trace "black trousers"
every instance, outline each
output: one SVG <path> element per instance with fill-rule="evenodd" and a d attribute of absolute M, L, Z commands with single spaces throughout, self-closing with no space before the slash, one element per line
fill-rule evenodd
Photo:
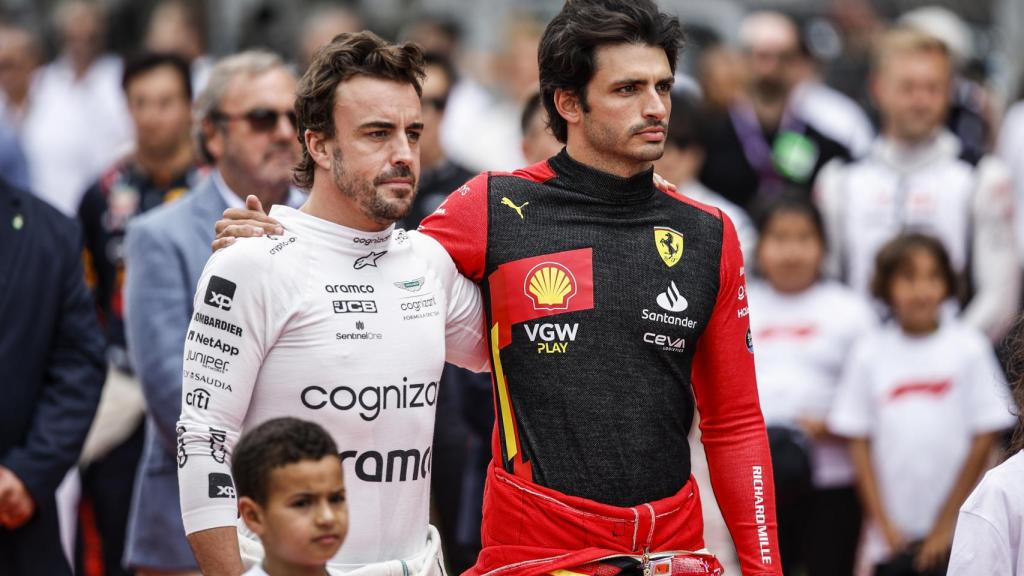
<path fill-rule="evenodd" d="M 71 576 L 72 572 L 61 546 L 55 501 L 51 495 L 49 502 L 37 503 L 36 515 L 26 524 L 13 532 L 0 527 L 0 574 L 7 576 Z"/>

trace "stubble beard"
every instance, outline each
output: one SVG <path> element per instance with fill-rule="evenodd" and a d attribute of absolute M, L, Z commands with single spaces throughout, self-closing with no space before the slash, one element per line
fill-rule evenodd
<path fill-rule="evenodd" d="M 411 202 L 388 201 L 379 194 L 374 182 L 351 176 L 345 171 L 340 150 L 335 146 L 332 156 L 331 172 L 333 183 L 341 194 L 355 201 L 361 213 L 366 217 L 381 225 L 389 225 L 405 217 L 411 209 Z"/>

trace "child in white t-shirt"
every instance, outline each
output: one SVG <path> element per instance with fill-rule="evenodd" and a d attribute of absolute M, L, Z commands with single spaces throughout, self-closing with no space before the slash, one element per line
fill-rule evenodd
<path fill-rule="evenodd" d="M 1000 465 L 989 471 L 961 508 L 954 537 L 948 576 L 973 576 L 979 574 L 995 574 L 1009 576 L 1024 576 L 1024 376 L 1016 381 L 1015 398 L 1020 419 L 1010 450 L 1011 456 Z M 1020 360 L 1024 360 L 1024 339 L 1018 343 Z M 1018 330 L 1024 330 L 1024 323 L 1019 323 Z"/>
<path fill-rule="evenodd" d="M 232 476 L 236 484 L 240 515 L 250 530 L 259 537 L 263 550 L 252 555 L 263 555 L 262 563 L 255 565 L 242 576 L 308 576 L 328 574 L 326 564 L 342 545 L 348 529 L 348 518 L 343 472 L 336 445 L 330 435 L 318 424 L 293 418 L 276 418 L 261 424 L 241 437 L 232 456 Z"/>
<path fill-rule="evenodd" d="M 985 468 L 998 432 L 1014 425 L 1006 383 L 990 345 L 982 334 L 939 312 L 942 302 L 954 293 L 955 277 L 942 243 L 928 236 L 911 232 L 894 239 L 878 252 L 872 293 L 890 308 L 895 322 L 861 339 L 851 354 L 828 425 L 834 433 L 850 438 L 850 451 L 857 473 L 858 486 L 870 524 L 865 554 L 876 566 L 877 573 L 944 574 L 952 540 L 957 511 Z"/>
<path fill-rule="evenodd" d="M 852 576 L 861 526 L 861 509 L 854 485 L 854 472 L 844 440 L 829 434 L 825 426 L 846 358 L 855 341 L 878 323 L 874 310 L 853 290 L 821 276 L 825 245 L 821 215 L 810 201 L 799 197 L 783 197 L 766 205 L 755 216 L 759 240 L 756 252 L 758 278 L 749 284 L 750 320 L 755 349 L 755 361 L 759 395 L 772 448 L 781 559 L 788 572 L 805 572 L 811 576 Z"/>

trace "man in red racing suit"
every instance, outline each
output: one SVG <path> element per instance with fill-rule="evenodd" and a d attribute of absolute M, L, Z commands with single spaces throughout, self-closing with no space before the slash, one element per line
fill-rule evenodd
<path fill-rule="evenodd" d="M 464 275 L 480 282 L 485 300 L 497 416 L 484 508 L 481 556 L 468 574 L 615 574 L 640 568 L 646 573 L 717 573 L 713 557 L 690 556 L 658 561 L 658 551 L 699 551 L 704 547 L 699 495 L 691 473 L 687 437 L 696 407 L 699 414 L 714 490 L 737 547 L 744 575 L 781 574 L 777 545 L 771 463 L 755 382 L 742 257 L 732 222 L 718 210 L 654 188 L 651 162 L 662 154 L 680 25 L 648 1 L 574 0 L 547 26 L 540 50 L 541 88 L 555 135 L 568 146 L 557 156 L 518 172 L 481 174 L 453 194 L 420 228 L 443 244 Z"/>

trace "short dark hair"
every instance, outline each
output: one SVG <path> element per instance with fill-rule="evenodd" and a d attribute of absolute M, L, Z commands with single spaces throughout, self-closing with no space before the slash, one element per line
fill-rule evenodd
<path fill-rule="evenodd" d="M 525 136 L 529 128 L 530 123 L 535 115 L 541 107 L 541 94 L 538 92 L 534 92 L 527 100 L 523 108 L 520 120 L 521 133 Z"/>
<path fill-rule="evenodd" d="M 414 43 L 393 44 L 388 43 L 372 32 L 363 31 L 355 33 L 343 33 L 334 37 L 331 42 L 317 50 L 312 61 L 299 82 L 295 104 L 298 121 L 298 138 L 302 147 L 302 156 L 294 171 L 294 181 L 299 187 L 307 189 L 312 187 L 315 164 L 305 144 L 304 131 L 309 130 L 322 133 L 330 138 L 335 135 L 333 115 L 336 88 L 340 84 L 356 76 L 365 76 L 412 84 L 418 95 L 422 95 L 421 82 L 424 76 L 422 50 Z"/>
<path fill-rule="evenodd" d="M 671 69 L 674 74 L 679 51 L 683 43 L 683 31 L 677 18 L 661 12 L 652 0 L 567 0 L 563 8 L 547 26 L 541 40 L 538 53 L 540 88 L 544 105 L 548 113 L 550 126 L 555 137 L 564 144 L 567 139 L 567 124 L 557 111 L 554 100 L 555 91 L 560 89 L 578 94 L 583 111 L 588 111 L 585 88 L 595 73 L 595 50 L 602 46 L 618 44 L 641 44 L 659 47 L 665 51 Z"/>
<path fill-rule="evenodd" d="M 822 215 L 818 208 L 804 193 L 795 190 L 786 192 L 779 196 L 766 199 L 760 202 L 755 203 L 751 210 L 753 221 L 759 237 L 763 237 L 774 218 L 782 214 L 799 214 L 805 216 L 812 224 L 823 249 L 827 251 L 827 239 Z M 676 111 L 673 107 L 673 116 Z"/>
<path fill-rule="evenodd" d="M 946 285 L 946 297 L 957 295 L 957 276 L 953 268 L 947 251 L 941 241 L 934 237 L 920 232 L 908 232 L 899 235 L 885 244 L 877 253 L 874 276 L 871 285 L 872 295 L 891 306 L 891 288 L 894 278 L 908 267 L 912 253 L 918 250 L 925 250 L 933 256 L 938 264 L 940 273 Z"/>
<path fill-rule="evenodd" d="M 231 470 L 238 498 L 246 496 L 262 505 L 267 503 L 271 472 L 275 469 L 303 461 L 318 461 L 329 456 L 338 457 L 337 446 L 329 434 L 319 424 L 290 417 L 283 417 L 266 421 L 244 434 L 236 446 L 232 458 Z"/>
<path fill-rule="evenodd" d="M 159 52 L 144 52 L 129 59 L 125 64 L 122 77 L 122 87 L 126 95 L 131 83 L 140 76 L 159 68 L 166 66 L 174 70 L 180 78 L 182 89 L 190 103 L 193 97 L 193 90 L 190 66 L 184 58 L 176 54 Z"/>

